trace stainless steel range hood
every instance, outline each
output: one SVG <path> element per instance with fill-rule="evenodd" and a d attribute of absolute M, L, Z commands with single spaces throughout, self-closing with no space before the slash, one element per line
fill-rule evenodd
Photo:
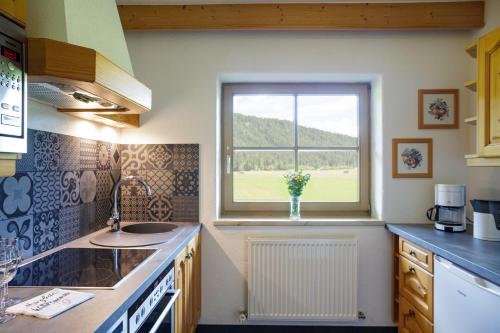
<path fill-rule="evenodd" d="M 151 90 L 134 77 L 123 32 L 114 0 L 28 0 L 28 98 L 52 105 L 60 111 L 84 118 L 104 122 L 120 121 L 129 126 L 139 126 L 139 114 L 151 110 Z"/>

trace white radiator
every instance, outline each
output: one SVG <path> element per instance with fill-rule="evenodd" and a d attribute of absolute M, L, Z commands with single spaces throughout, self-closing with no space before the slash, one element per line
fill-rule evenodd
<path fill-rule="evenodd" d="M 357 301 L 357 285 L 358 247 L 356 239 L 248 239 L 248 320 L 357 320 L 358 316 Z"/>

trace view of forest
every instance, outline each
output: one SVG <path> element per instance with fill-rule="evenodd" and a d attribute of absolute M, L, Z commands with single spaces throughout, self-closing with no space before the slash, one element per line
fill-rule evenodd
<path fill-rule="evenodd" d="M 257 147 L 262 148 L 285 147 L 294 147 L 293 137 L 294 125 L 292 121 L 256 117 L 235 113 L 233 124 L 233 147 Z M 235 153 L 233 161 L 233 171 L 255 171 L 288 170 L 294 168 L 294 152 L 281 151 L 263 152 L 241 151 Z M 305 170 L 317 170 L 350 169 L 357 167 L 358 155 L 356 151 L 330 151 L 326 152 L 308 151 L 301 151 L 299 155 L 299 168 Z M 357 146 L 357 138 L 351 136 L 329 132 L 313 128 L 298 126 L 299 146 L 306 147 L 315 147 L 319 146 L 330 147 L 350 147 Z"/>

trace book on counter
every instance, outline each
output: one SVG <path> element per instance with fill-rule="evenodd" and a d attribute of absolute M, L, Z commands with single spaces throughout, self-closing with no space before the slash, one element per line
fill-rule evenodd
<path fill-rule="evenodd" d="M 32 316 L 44 319 L 50 319 L 94 297 L 95 295 L 91 293 L 55 288 L 45 293 L 7 308 L 7 312 L 17 314 Z"/>

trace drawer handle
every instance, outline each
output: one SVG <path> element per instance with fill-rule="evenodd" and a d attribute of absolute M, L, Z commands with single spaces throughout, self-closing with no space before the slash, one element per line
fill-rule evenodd
<path fill-rule="evenodd" d="M 416 272 L 415 268 L 410 266 L 409 268 L 409 272 L 414 273 Z"/>
<path fill-rule="evenodd" d="M 405 317 L 415 317 L 415 311 L 411 309 L 410 309 L 407 314 L 404 314 Z"/>
<path fill-rule="evenodd" d="M 416 256 L 416 252 L 414 250 L 410 250 L 409 253 L 411 256 Z"/>

